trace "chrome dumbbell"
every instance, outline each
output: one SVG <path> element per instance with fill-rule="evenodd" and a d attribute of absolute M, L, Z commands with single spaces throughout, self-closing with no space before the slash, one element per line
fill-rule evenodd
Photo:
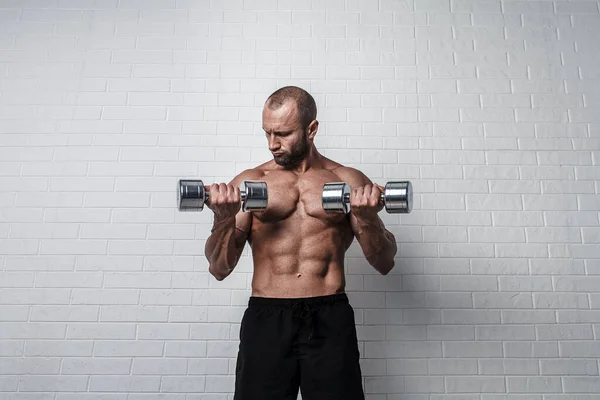
<path fill-rule="evenodd" d="M 202 211 L 206 202 L 209 201 L 209 191 L 204 185 L 202 180 L 179 180 L 177 201 L 178 199 L 178 207 L 179 211 Z M 268 198 L 267 184 L 263 181 L 259 181 L 245 180 L 240 186 L 240 192 L 242 204 L 242 209 L 244 212 L 249 211 L 263 210 L 267 208 Z"/>
<path fill-rule="evenodd" d="M 388 213 L 410 213 L 412 209 L 412 202 L 413 198 L 412 185 L 409 181 L 399 181 L 397 182 L 388 182 L 385 187 L 384 191 L 381 195 L 380 200 L 384 204 L 385 208 Z M 350 194 L 351 190 L 349 184 L 344 182 L 333 182 L 324 184 L 322 195 L 322 205 L 326 212 L 334 213 L 339 212 L 346 213 L 350 212 Z"/>

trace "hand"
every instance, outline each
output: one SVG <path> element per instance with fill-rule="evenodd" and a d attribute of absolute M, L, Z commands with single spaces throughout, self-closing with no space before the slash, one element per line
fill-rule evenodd
<path fill-rule="evenodd" d="M 367 219 L 375 217 L 384 207 L 383 202 L 381 202 L 381 194 L 386 189 L 376 184 L 368 184 L 364 186 L 352 189 L 350 195 L 350 209 L 352 214 L 359 219 Z"/>
<path fill-rule="evenodd" d="M 221 183 L 219 184 L 213 184 L 209 186 L 209 198 L 205 205 L 215 213 L 215 219 L 221 220 L 225 220 L 230 218 L 234 218 L 241 208 L 241 198 L 240 189 L 229 184 Z"/>

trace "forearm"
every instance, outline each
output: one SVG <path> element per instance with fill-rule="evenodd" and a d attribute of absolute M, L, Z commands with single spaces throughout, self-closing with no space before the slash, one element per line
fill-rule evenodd
<path fill-rule="evenodd" d="M 368 262 L 381 274 L 386 275 L 394 267 L 395 263 L 394 258 L 397 252 L 397 245 L 394 235 L 386 229 L 383 222 L 378 216 L 367 219 L 362 219 L 354 217 L 355 235 Z"/>
<path fill-rule="evenodd" d="M 231 273 L 237 263 L 237 256 L 238 252 L 236 246 L 235 233 L 235 218 L 231 218 L 221 221 L 215 220 L 211 233 L 206 242 L 205 251 L 205 255 L 209 263 L 209 272 L 219 280 L 223 279 Z"/>

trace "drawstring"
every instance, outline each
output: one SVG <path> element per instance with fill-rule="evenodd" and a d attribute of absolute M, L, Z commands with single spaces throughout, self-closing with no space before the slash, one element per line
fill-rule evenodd
<path fill-rule="evenodd" d="M 313 317 L 317 310 L 311 307 L 310 304 L 305 301 L 302 301 L 297 303 L 292 306 L 292 316 L 307 320 L 310 329 L 310 333 L 308 339 L 310 340 L 312 337 L 314 329 L 314 324 Z"/>

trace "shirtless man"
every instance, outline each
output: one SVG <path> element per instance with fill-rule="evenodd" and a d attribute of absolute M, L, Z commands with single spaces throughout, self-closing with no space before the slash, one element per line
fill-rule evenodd
<path fill-rule="evenodd" d="M 354 314 L 345 292 L 344 255 L 356 236 L 367 261 L 380 273 L 386 275 L 395 265 L 394 259 L 397 249 L 394 235 L 387 230 L 377 213 L 384 207 L 379 200 L 383 187 L 373 184 L 361 171 L 344 166 L 321 155 L 314 145 L 318 124 L 314 99 L 308 92 L 296 87 L 285 87 L 274 92 L 265 103 L 262 116 L 263 128 L 274 159 L 238 175 L 228 184 L 210 185 L 210 201 L 206 204 L 214 213 L 214 225 L 205 249 L 210 273 L 219 281 L 225 279 L 234 270 L 247 240 L 251 247 L 254 265 L 251 296 L 241 322 L 239 350 L 236 369 L 234 400 L 296 400 L 300 388 L 303 400 L 364 400 Z M 347 183 L 351 186 L 350 214 L 327 214 L 321 204 L 323 184 L 334 181 Z M 259 212 L 241 212 L 240 192 L 239 187 L 243 180 L 264 180 L 268 187 L 268 207 Z"/>

